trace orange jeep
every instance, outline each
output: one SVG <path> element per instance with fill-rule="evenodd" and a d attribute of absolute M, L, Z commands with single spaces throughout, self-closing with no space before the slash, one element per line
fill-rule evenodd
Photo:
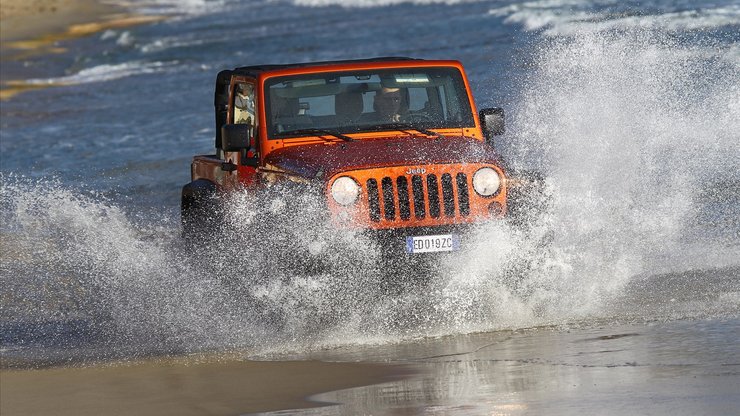
<path fill-rule="evenodd" d="M 192 181 L 183 187 L 181 211 L 184 236 L 191 238 L 211 230 L 220 197 L 233 191 L 266 188 L 277 182 L 307 183 L 324 196 L 326 213 L 334 227 L 366 230 L 386 237 L 387 246 L 399 253 L 453 252 L 466 244 L 460 232 L 470 225 L 507 216 L 507 198 L 511 181 L 500 157 L 494 149 L 492 138 L 504 131 L 503 111 L 499 107 L 477 111 L 462 64 L 456 61 L 392 58 L 241 67 L 220 72 L 217 76 L 215 94 L 215 154 L 194 156 L 191 170 Z"/>

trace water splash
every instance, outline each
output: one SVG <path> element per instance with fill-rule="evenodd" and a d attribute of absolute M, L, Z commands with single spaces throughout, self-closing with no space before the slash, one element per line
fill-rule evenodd
<path fill-rule="evenodd" d="M 684 44 L 680 40 L 645 30 L 616 33 L 587 32 L 570 38 L 547 41 L 537 49 L 533 70 L 524 84 L 511 128 L 517 135 L 505 143 L 510 159 L 527 168 L 535 167 L 545 172 L 553 189 L 552 218 L 554 240 L 548 262 L 552 267 L 546 274 L 557 272 L 560 292 L 569 302 L 560 299 L 556 305 L 594 311 L 637 274 L 651 274 L 737 265 L 740 226 L 737 205 L 740 200 L 740 155 L 737 148 L 737 133 L 740 129 L 740 65 L 724 55 L 731 52 Z"/>
<path fill-rule="evenodd" d="M 737 267 L 740 165 L 736 132 L 740 130 L 740 74 L 737 63 L 720 52 L 645 32 L 584 35 L 545 42 L 532 59 L 533 71 L 522 83 L 511 126 L 501 149 L 518 168 L 544 171 L 551 196 L 549 214 L 531 219 L 524 229 L 508 222 L 489 223 L 472 232 L 468 251 L 410 267 L 427 267 L 428 286 L 389 295 L 382 282 L 388 277 L 379 243 L 360 233 L 339 233 L 327 226 L 319 194 L 275 189 L 264 195 L 236 194 L 223 218 L 225 226 L 208 245 L 187 247 L 179 239 L 179 220 L 148 212 L 134 217 L 101 196 L 45 180 L 2 177 L 0 270 L 3 324 L 21 330 L 4 331 L 4 344 L 28 349 L 34 339 L 46 337 L 47 344 L 57 347 L 85 345 L 103 346 L 91 352 L 73 352 L 95 356 L 239 348 L 265 352 L 355 343 L 397 342 L 402 339 L 566 322 L 612 314 L 608 306 L 620 299 L 635 276 L 714 267 Z M 14 325 L 40 322 L 86 322 L 70 331 L 38 334 L 38 326 Z M 730 305 L 736 300 L 740 287 L 721 298 Z"/>

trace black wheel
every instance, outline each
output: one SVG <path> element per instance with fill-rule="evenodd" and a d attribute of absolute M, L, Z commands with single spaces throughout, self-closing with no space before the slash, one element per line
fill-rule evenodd
<path fill-rule="evenodd" d="M 203 240 L 212 237 L 219 223 L 220 210 L 218 204 L 215 184 L 209 181 L 203 180 L 197 180 L 184 186 L 182 191 L 181 206 L 181 217 L 182 237 L 187 241 Z"/>

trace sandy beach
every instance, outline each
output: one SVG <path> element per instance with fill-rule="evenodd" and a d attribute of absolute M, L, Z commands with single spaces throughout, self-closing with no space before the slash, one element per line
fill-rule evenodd
<path fill-rule="evenodd" d="M 163 20 L 167 16 L 146 16 L 132 13 L 117 3 L 92 0 L 1 0 L 0 5 L 0 49 L 34 49 L 56 41 L 89 35 L 107 29 L 113 29 Z"/>
<path fill-rule="evenodd" d="M 0 37 L 3 43 L 34 39 L 48 35 L 65 32 L 74 25 L 101 21 L 106 16 L 122 10 L 110 4 L 106 4 L 93 0 L 1 0 L 0 5 Z"/>

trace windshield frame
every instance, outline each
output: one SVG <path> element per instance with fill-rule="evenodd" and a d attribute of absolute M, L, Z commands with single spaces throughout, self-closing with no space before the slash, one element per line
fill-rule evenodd
<path fill-rule="evenodd" d="M 473 113 L 473 108 L 468 92 L 465 76 L 459 68 L 449 65 L 431 65 L 427 66 L 400 66 L 375 68 L 342 69 L 294 74 L 270 76 L 263 81 L 263 97 L 265 125 L 268 140 L 280 140 L 296 138 L 315 137 L 317 134 L 297 134 L 292 131 L 278 132 L 272 122 L 272 106 L 270 98 L 270 87 L 287 81 L 313 80 L 319 78 L 324 78 L 328 79 L 346 76 L 356 76 L 386 74 L 402 74 L 437 73 L 446 72 L 451 80 L 459 107 L 459 120 L 452 120 L 441 122 L 416 122 L 413 126 L 428 130 L 449 129 L 462 129 L 475 128 L 475 119 Z M 331 129 L 342 134 L 367 133 L 376 133 L 386 131 L 399 131 L 395 129 L 378 129 L 379 126 L 386 123 L 373 124 L 354 126 L 345 126 Z"/>

